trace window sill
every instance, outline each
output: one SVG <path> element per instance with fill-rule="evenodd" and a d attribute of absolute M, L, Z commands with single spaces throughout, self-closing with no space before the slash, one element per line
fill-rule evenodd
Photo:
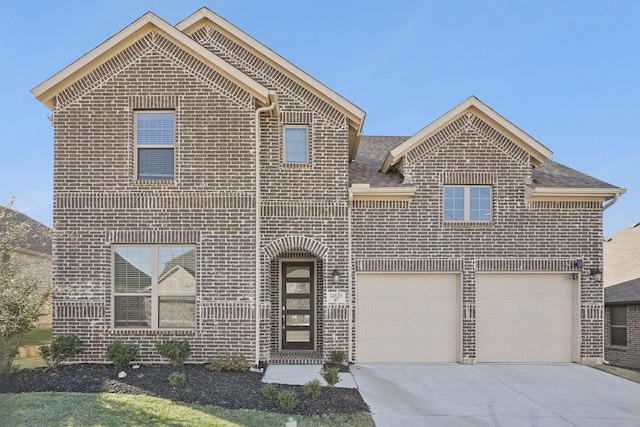
<path fill-rule="evenodd" d="M 112 335 L 174 335 L 196 335 L 196 328 L 188 329 L 119 329 L 121 328 L 115 329 L 111 328 L 108 332 Z"/>
<path fill-rule="evenodd" d="M 627 351 L 628 347 L 629 346 L 615 345 L 609 345 L 605 347 L 607 349 L 621 351 Z"/>
<path fill-rule="evenodd" d="M 443 227 L 452 228 L 484 228 L 493 227 L 495 224 L 491 221 L 484 222 L 464 221 L 443 221 L 442 223 Z"/>

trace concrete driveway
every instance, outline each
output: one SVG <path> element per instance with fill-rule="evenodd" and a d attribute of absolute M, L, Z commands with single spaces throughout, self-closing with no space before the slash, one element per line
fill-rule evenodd
<path fill-rule="evenodd" d="M 579 364 L 523 365 L 516 364 L 440 365 L 381 365 L 353 365 L 351 370 L 363 398 L 370 408 L 377 427 L 398 426 L 516 426 L 586 426 L 590 427 L 613 426 L 640 426 L 640 384 L 636 383 Z"/>

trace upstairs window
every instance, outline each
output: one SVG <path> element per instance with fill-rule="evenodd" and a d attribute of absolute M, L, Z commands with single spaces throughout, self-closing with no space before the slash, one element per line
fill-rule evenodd
<path fill-rule="evenodd" d="M 113 271 L 114 328 L 150 329 L 195 328 L 196 266 L 195 246 L 147 246 L 114 246 Z"/>
<path fill-rule="evenodd" d="M 136 128 L 137 164 L 137 180 L 174 180 L 174 150 L 175 138 L 174 111 L 139 111 L 135 114 Z"/>
<path fill-rule="evenodd" d="M 309 152 L 308 129 L 306 126 L 286 126 L 284 129 L 284 164 L 307 164 L 309 161 Z"/>
<path fill-rule="evenodd" d="M 443 218 L 445 222 L 491 222 L 491 186 L 445 186 L 443 192 L 444 203 Z"/>
<path fill-rule="evenodd" d="M 611 345 L 618 346 L 627 346 L 627 306 L 611 306 L 610 315 L 611 337 Z"/>

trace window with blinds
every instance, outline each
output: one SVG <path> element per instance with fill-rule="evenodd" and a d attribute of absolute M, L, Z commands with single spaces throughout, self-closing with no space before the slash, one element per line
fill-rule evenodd
<path fill-rule="evenodd" d="M 284 129 L 284 164 L 307 164 L 309 156 L 308 128 L 305 126 L 286 126 Z"/>
<path fill-rule="evenodd" d="M 114 328 L 153 329 L 195 328 L 196 264 L 195 247 L 191 246 L 114 246 L 113 278 Z"/>
<path fill-rule="evenodd" d="M 137 153 L 137 180 L 172 180 L 174 176 L 174 154 L 175 132 L 175 120 L 173 111 L 137 111 L 135 115 L 135 121 Z"/>

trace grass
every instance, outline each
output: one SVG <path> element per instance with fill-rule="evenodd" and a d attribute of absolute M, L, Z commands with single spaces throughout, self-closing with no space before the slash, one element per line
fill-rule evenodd
<path fill-rule="evenodd" d="M 27 393 L 23 394 L 0 394 L 0 417 L 3 421 L 3 425 L 20 426 L 30 426 L 37 425 L 73 427 L 78 426 L 205 426 L 224 427 L 255 426 L 265 427 L 274 426 L 283 427 L 289 419 L 289 415 L 251 410 L 231 410 L 214 406 L 189 405 L 155 397 L 105 393 L 94 394 L 78 393 Z M 342 415 L 306 416 L 294 415 L 299 426 L 322 427 L 347 425 L 357 427 L 373 427 L 374 423 L 368 413 Z"/>
<path fill-rule="evenodd" d="M 35 328 L 27 333 L 23 338 L 22 346 L 38 346 L 50 344 L 52 339 L 52 332 L 51 328 Z"/>
<path fill-rule="evenodd" d="M 633 382 L 640 383 L 640 371 L 630 369 L 626 369 L 610 365 L 606 365 L 602 364 L 603 365 L 594 365 L 593 367 L 602 371 L 621 377 Z"/>

